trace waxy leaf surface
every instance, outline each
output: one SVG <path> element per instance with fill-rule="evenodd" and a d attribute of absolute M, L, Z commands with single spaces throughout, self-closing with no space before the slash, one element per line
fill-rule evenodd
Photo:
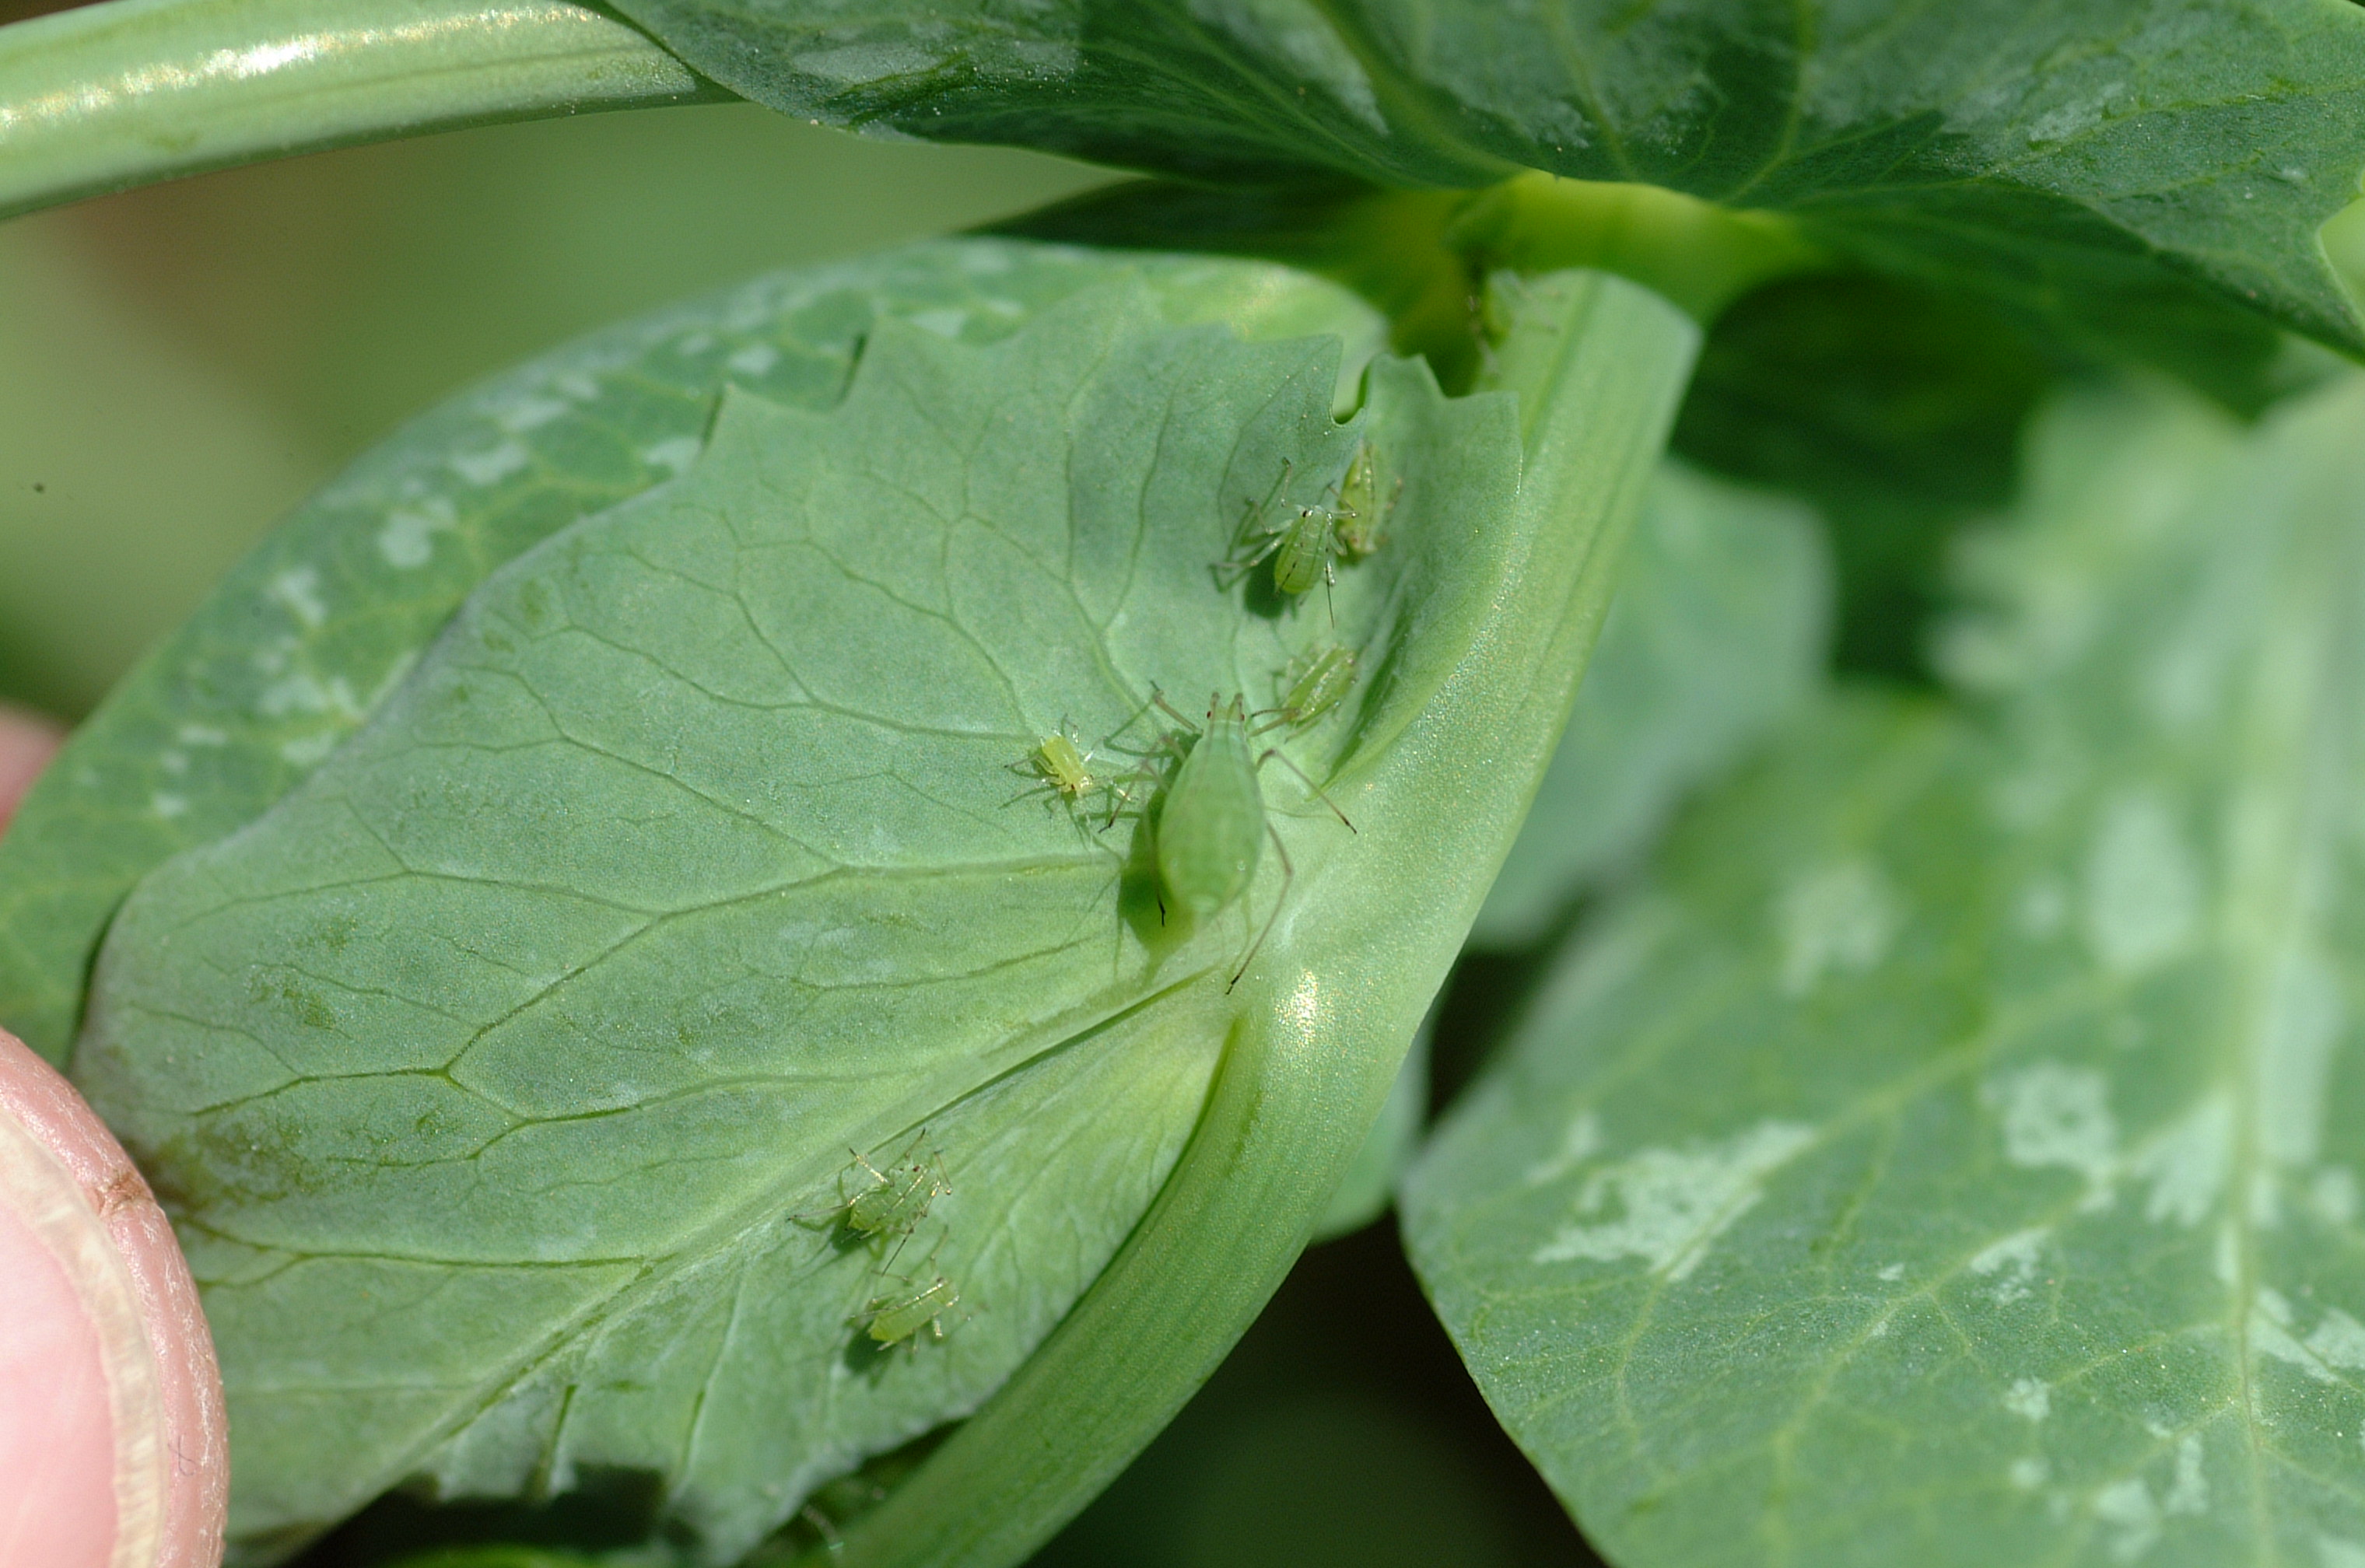
<path fill-rule="evenodd" d="M 2161 396 L 2096 395 L 2057 407 L 2038 426 L 2021 517 L 1967 557 L 1984 610 L 1954 626 L 1943 663 L 1982 704 L 1969 720 L 1891 696 L 1835 699 L 1676 833 L 1644 886 L 1581 935 L 1503 1059 L 1454 1113 L 1407 1184 L 1407 1232 L 1431 1296 L 1496 1409 L 1610 1558 L 1628 1568 L 1794 1563 L 2343 1564 L 2365 1559 L 2365 1055 L 2359 1048 L 2365 958 L 2365 385 L 2350 377 L 2273 414 L 2253 436 Z"/>
<path fill-rule="evenodd" d="M 1438 803 L 1390 798 L 1384 762 L 1500 601 L 1521 460 L 1512 398 L 1446 400 L 1419 366 L 1374 361 L 1354 420 L 1338 423 L 1341 337 L 1245 342 L 1226 325 L 1172 326 L 1174 298 L 1128 262 L 983 347 L 892 317 L 869 321 L 843 399 L 821 412 L 732 389 L 681 477 L 560 529 L 489 575 L 357 733 L 251 823 L 149 874 L 108 930 L 73 1065 L 181 1221 L 222 1354 L 236 1437 L 233 1536 L 255 1554 L 301 1538 L 408 1475 L 460 1496 L 561 1491 L 618 1471 L 651 1476 L 686 1557 L 732 1562 L 789 1518 L 813 1485 L 978 1406 L 1059 1320 L 1133 1229 L 1194 1128 L 1227 1036 L 1284 986 L 1318 1027 L 1325 874 L 1347 857 L 1378 855 L 1408 893 L 1394 924 L 1432 947 L 1467 902 L 1408 898 L 1449 873 L 1407 842 Z M 1041 737 L 1070 725 L 1113 771 L 1157 734 L 1153 694 L 1270 696 L 1294 654 L 1335 636 L 1361 649 L 1366 681 L 1289 752 L 1365 829 L 1351 833 L 1275 765 L 1264 790 L 1295 878 L 1271 847 L 1248 897 L 1194 929 L 1158 898 L 1140 809 L 1115 821 L 1030 790 L 1018 770 Z M 1386 549 L 1303 605 L 1216 586 L 1238 520 L 1286 471 L 1293 500 L 1317 498 L 1368 437 L 1406 479 Z M 839 1221 L 869 1166 L 922 1161 L 947 1186 L 906 1235 L 863 1241 Z M 862 1331 L 869 1315 L 933 1290 L 946 1308 L 908 1344 L 882 1350 Z M 1251 319 L 1294 289 L 1339 297 L 1267 268 L 1228 273 Z M 1236 995 L 1226 980 L 1274 909 L 1284 916 Z M 1024 268 L 1023 247 L 970 252 Z"/>
<path fill-rule="evenodd" d="M 2206 379 L 2214 359 L 2256 346 L 2232 299 L 2332 342 L 2365 348 L 2356 316 L 2315 240 L 2318 227 L 2354 197 L 2365 160 L 2365 16 L 2343 0 L 2070 0 L 2036 7 L 2011 0 L 1949 6 L 1706 0 L 1631 6 L 1593 0 L 1513 6 L 1492 0 L 1056 0 L 1017 6 L 997 0 L 627 0 L 619 7 L 708 75 L 784 113 L 933 139 L 1026 144 L 1125 165 L 1238 181 L 1343 174 L 1392 185 L 1478 187 L 1530 169 L 1580 180 L 1646 182 L 1727 206 L 1787 213 L 1814 241 L 1883 270 L 1985 294 L 2087 342 L 2135 345 Z"/>

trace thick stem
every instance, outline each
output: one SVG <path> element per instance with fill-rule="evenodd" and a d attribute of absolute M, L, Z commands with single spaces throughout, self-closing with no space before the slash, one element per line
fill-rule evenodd
<path fill-rule="evenodd" d="M 638 32 L 603 14 L 558 0 L 113 0 L 0 28 L 0 218 L 112 190 L 245 162 L 479 123 L 729 97 Z"/>
<path fill-rule="evenodd" d="M 1003 1568 L 1023 1560 L 1114 1478 L 1206 1379 L 1282 1281 L 1389 1092 L 1416 1019 L 1442 980 L 1549 759 L 1613 584 L 1617 556 L 1663 442 L 1698 343 L 1697 324 L 1665 299 L 1617 277 L 1585 272 L 1505 284 L 1496 317 L 1508 325 L 1494 383 L 1519 393 L 1524 459 L 1520 494 L 1528 551 L 1485 635 L 1386 754 L 1387 784 L 1364 799 L 1455 800 L 1456 812 L 1418 824 L 1432 845 L 1472 873 L 1416 948 L 1398 939 L 1397 890 L 1368 857 L 1337 857 L 1325 892 L 1325 964 L 1230 1014 L 1227 1055 L 1199 1130 L 1149 1214 L 1102 1277 L 1010 1382 L 848 1532 L 826 1560 L 847 1568 Z M 1366 818 L 1365 850 L 1384 836 Z"/>
<path fill-rule="evenodd" d="M 1708 324 L 1738 295 L 1774 277 L 1830 265 L 1829 257 L 1802 237 L 1790 218 L 1770 212 L 1728 209 L 1674 191 L 1643 184 L 1587 182 L 1532 173 L 1513 178 L 1479 195 L 1452 224 L 1448 242 L 1487 263 L 1534 274 L 1583 266 L 1610 272 L 1644 284 Z"/>

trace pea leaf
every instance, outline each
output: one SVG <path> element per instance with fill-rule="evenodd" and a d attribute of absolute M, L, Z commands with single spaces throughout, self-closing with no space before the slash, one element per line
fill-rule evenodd
<path fill-rule="evenodd" d="M 838 400 L 865 335 L 884 317 L 918 322 L 976 344 L 999 341 L 1043 308 L 1108 276 L 1116 263 L 1059 248 L 973 241 L 913 246 L 856 263 L 785 272 L 589 337 L 432 410 L 360 461 L 303 506 L 232 573 L 202 609 L 113 692 L 33 791 L 0 846 L 0 1022 L 56 1063 L 64 1061 L 101 931 L 138 878 L 175 853 L 214 841 L 250 821 L 308 774 L 365 719 L 485 575 L 558 528 L 678 475 L 698 453 L 722 387 L 738 385 L 790 406 L 822 409 Z M 1378 342 L 1379 324 L 1343 296 L 1275 269 L 1133 257 L 1173 320 L 1225 319 L 1250 336 L 1327 330 L 1346 334 L 1354 364 Z"/>
<path fill-rule="evenodd" d="M 1718 794 L 1673 841 L 1653 880 L 1572 948 L 1507 1059 L 1456 1111 L 1407 1183 L 1407 1233 L 1429 1290 L 1493 1405 L 1604 1550 L 1621 1563 L 2336 1563 L 2365 1552 L 2365 1267 L 2360 1267 L 2356 833 L 2365 384 L 2348 376 L 2239 436 L 2214 416 L 2154 396 L 2092 397 L 2057 407 L 2038 431 L 2022 518 L 1971 557 L 1987 608 L 1949 637 L 1945 666 L 1993 705 L 1981 723 L 1897 699 L 1857 695 L 1830 704 L 1752 777 Z"/>
<path fill-rule="evenodd" d="M 1482 0 L 1111 4 L 1104 0 L 891 0 L 853 7 L 799 0 L 625 0 L 621 8 L 707 74 L 760 103 L 830 123 L 945 140 L 1017 143 L 1189 176 L 1282 182 L 1328 170 L 1397 186 L 1480 187 L 1527 169 L 1585 181 L 1642 181 L 1731 207 L 1788 213 L 1814 241 L 1883 272 L 1990 297 L 2075 342 L 2125 348 L 2206 375 L 2211 351 L 2257 340 L 2230 300 L 2355 351 L 2365 336 L 2315 238 L 2318 228 L 2353 196 L 2365 154 L 2365 17 L 2339 0 L 2083 0 L 2035 8 L 2004 0 L 1955 6 L 1793 6 L 1731 0 L 1635 8 L 1599 1 L 1511 8 Z"/>
<path fill-rule="evenodd" d="M 1832 576 L 1817 519 L 1795 501 L 1720 482 L 1670 463 L 1653 477 L 1613 603 L 1564 734 L 1519 838 L 1472 931 L 1472 942 L 1482 947 L 1518 947 L 1539 940 L 1577 895 L 1627 868 L 1646 851 L 1683 794 L 1733 763 L 1796 710 L 1821 679 Z"/>
<path fill-rule="evenodd" d="M 1414 1038 L 1378 1116 L 1312 1229 L 1311 1242 L 1333 1239 L 1368 1226 L 1384 1213 L 1393 1200 L 1395 1188 L 1418 1151 L 1427 1123 L 1430 1091 L 1430 1045 L 1434 1018 L 1432 1014 Z"/>
<path fill-rule="evenodd" d="M 257 1551 L 299 1539 L 408 1475 L 454 1495 L 514 1495 L 622 1470 L 655 1476 L 686 1556 L 728 1562 L 776 1529 L 815 1484 L 977 1407 L 1060 1320 L 1142 1217 L 1199 1121 L 1227 1043 L 1261 1018 L 1407 1041 L 1427 996 L 1420 972 L 1328 1021 L 1317 981 L 1341 952 L 1451 951 L 1483 871 L 1433 822 L 1452 802 L 1389 771 L 1415 725 L 1496 620 L 1527 540 L 1510 515 L 1522 467 L 1516 399 L 1499 393 L 1449 401 L 1418 364 L 1374 361 L 1353 420 L 1333 420 L 1343 344 L 1336 334 L 1249 344 L 1219 326 L 1174 327 L 1151 284 L 1115 263 L 1106 277 L 981 348 L 891 318 L 872 323 L 842 401 L 823 413 L 729 390 L 703 450 L 681 478 L 566 526 L 490 574 L 379 708 L 337 751 L 248 825 L 151 871 L 106 935 L 73 1067 L 183 1224 L 222 1358 L 237 1439 L 232 1533 Z M 1141 792 L 1065 803 L 1014 778 L 1042 737 L 1071 725 L 1106 769 L 1151 746 L 1157 694 L 1272 693 L 1295 655 L 1334 637 L 1361 651 L 1368 675 L 1337 711 L 1279 744 L 1361 833 L 1277 765 L 1263 775 L 1276 843 L 1246 898 L 1195 926 L 1157 894 Z M 1258 498 L 1317 499 L 1367 440 L 1403 480 L 1385 547 L 1317 603 L 1219 591 L 1213 566 Z M 845 1223 L 849 1194 L 916 1169 L 930 1202 L 871 1241 Z M 1229 981 L 1267 921 L 1272 934 L 1236 992 Z"/>

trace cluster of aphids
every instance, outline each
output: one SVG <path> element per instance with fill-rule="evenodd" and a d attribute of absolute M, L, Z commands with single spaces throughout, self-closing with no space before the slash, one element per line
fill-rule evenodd
<path fill-rule="evenodd" d="M 1297 775 L 1351 833 L 1353 824 L 1276 745 L 1256 752 L 1253 739 L 1277 728 L 1297 734 L 1327 716 L 1351 692 L 1358 675 L 1356 654 L 1335 641 L 1314 645 L 1274 674 L 1274 705 L 1251 711 L 1243 694 L 1214 695 L 1202 720 L 1195 722 L 1154 688 L 1149 704 L 1092 751 L 1083 749 L 1068 725 L 1043 739 L 1014 770 L 1037 782 L 1019 798 L 1040 793 L 1056 797 L 1080 814 L 1101 804 L 1103 830 L 1149 796 L 1159 797 L 1154 836 L 1161 915 L 1170 900 L 1203 920 L 1228 907 L 1249 889 L 1269 837 L 1283 871 L 1283 893 L 1230 977 L 1236 986 L 1275 921 L 1295 874 L 1285 846 L 1266 816 L 1258 774 L 1264 764 L 1276 759 Z M 1287 460 L 1265 498 L 1246 510 L 1226 558 L 1214 566 L 1218 585 L 1228 589 L 1270 561 L 1273 588 L 1290 601 L 1336 581 L 1336 565 L 1359 560 L 1380 547 L 1383 517 L 1373 452 L 1363 442 L 1325 504 L 1276 507 L 1291 468 Z M 1122 745 L 1118 738 L 1154 706 L 1175 722 L 1143 749 Z M 1130 759 L 1114 775 L 1095 769 L 1095 756 L 1104 748 Z"/>
<path fill-rule="evenodd" d="M 880 1347 L 916 1346 L 923 1332 L 939 1340 L 947 1334 L 945 1316 L 960 1300 L 956 1287 L 936 1267 L 934 1252 L 914 1276 L 894 1272 L 896 1261 L 921 1227 L 936 1199 L 951 1193 L 939 1151 L 924 1151 L 925 1128 L 881 1170 L 857 1151 L 849 1150 L 854 1161 L 840 1177 L 839 1203 L 822 1213 L 882 1258 L 872 1277 L 879 1290 L 853 1317 L 853 1323 Z"/>

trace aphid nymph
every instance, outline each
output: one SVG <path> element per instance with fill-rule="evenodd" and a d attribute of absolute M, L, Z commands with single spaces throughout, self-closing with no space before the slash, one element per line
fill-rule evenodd
<path fill-rule="evenodd" d="M 840 1182 L 841 1204 L 823 1213 L 835 1215 L 853 1234 L 874 1243 L 894 1238 L 900 1248 L 926 1216 L 936 1199 L 952 1193 L 938 1153 L 914 1159 L 926 1136 L 925 1127 L 883 1170 L 872 1165 L 859 1151 L 848 1150 L 854 1159 L 845 1176 L 859 1172 L 864 1181 L 848 1195 L 844 1176 Z"/>
<path fill-rule="evenodd" d="M 917 1338 L 924 1330 L 939 1341 L 947 1336 L 941 1317 L 960 1300 L 953 1285 L 942 1273 L 936 1273 L 925 1285 L 911 1280 L 898 1280 L 906 1288 L 871 1298 L 854 1321 L 879 1346 L 891 1348 L 901 1343 L 916 1351 Z"/>
<path fill-rule="evenodd" d="M 1329 644 L 1295 655 L 1280 678 L 1277 706 L 1257 716 L 1267 720 L 1257 727 L 1259 731 L 1284 724 L 1294 730 L 1308 727 L 1330 711 L 1351 689 L 1358 673 L 1356 655 L 1343 645 Z"/>
<path fill-rule="evenodd" d="M 1334 531 L 1339 556 L 1351 562 L 1374 553 L 1384 541 L 1381 530 L 1385 518 L 1379 501 L 1375 453 L 1369 442 L 1361 444 L 1339 487 L 1338 521 Z M 1399 475 L 1395 479 L 1386 510 L 1392 511 L 1395 496 L 1401 493 L 1404 479 Z"/>
<path fill-rule="evenodd" d="M 1064 719 L 1059 729 L 1041 739 L 1022 762 L 1009 764 L 1010 770 L 1035 780 L 1034 786 L 1013 798 L 1014 801 L 1046 793 L 1074 808 L 1094 794 L 1108 793 L 1111 797 L 1111 820 L 1121 801 L 1107 778 L 1093 770 L 1093 753 L 1080 748 L 1070 725 Z"/>

